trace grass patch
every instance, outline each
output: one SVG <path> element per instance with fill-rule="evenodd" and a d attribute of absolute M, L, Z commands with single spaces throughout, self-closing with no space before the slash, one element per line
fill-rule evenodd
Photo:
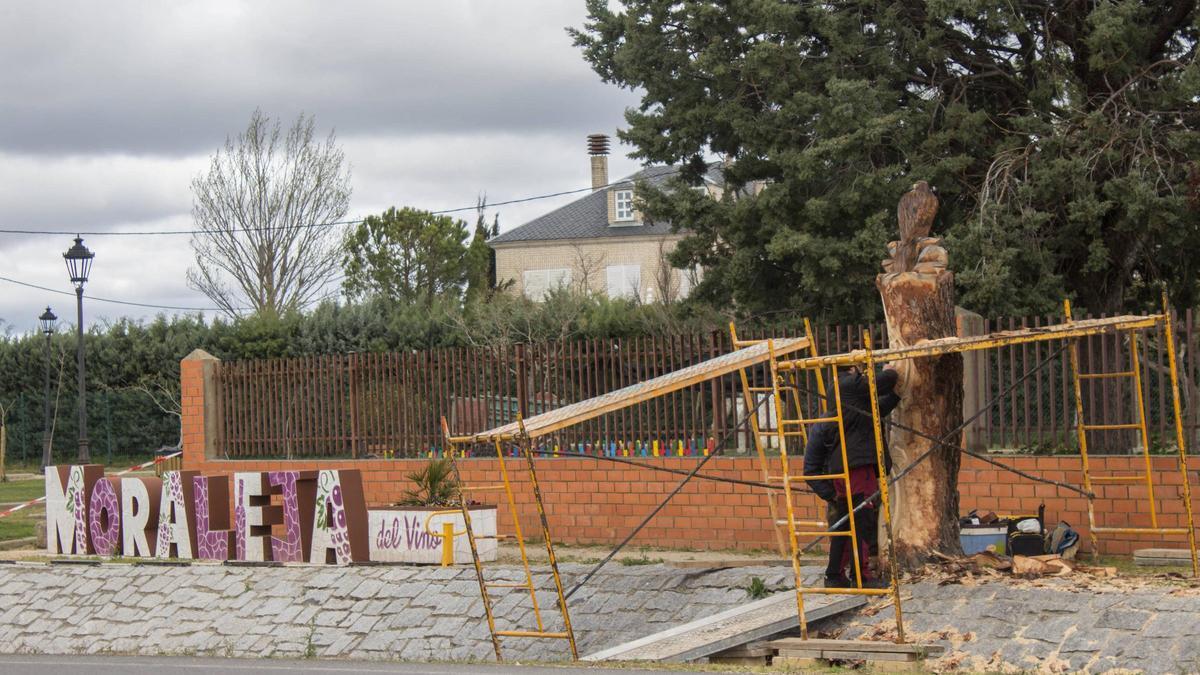
<path fill-rule="evenodd" d="M 122 470 L 154 459 L 155 454 L 115 454 L 110 458 L 106 452 L 100 451 L 93 447 L 90 463 L 100 464 L 106 467 L 106 472 Z M 28 458 L 24 461 L 10 456 L 5 465 L 8 474 L 27 473 L 38 474 L 41 470 L 40 462 L 41 458 L 40 451 L 37 456 Z M 54 458 L 54 463 L 58 465 L 80 464 L 72 451 L 69 456 L 58 452 Z"/>
<path fill-rule="evenodd" d="M 762 599 L 768 596 L 770 592 L 765 585 L 764 581 L 760 577 L 754 576 L 751 580 L 746 590 L 748 597 L 754 600 Z"/>
<path fill-rule="evenodd" d="M 45 488 L 43 478 L 29 480 L 11 481 L 0 483 L 0 503 L 22 503 L 44 495 Z"/>
<path fill-rule="evenodd" d="M 0 541 L 5 541 L 35 536 L 35 523 L 44 521 L 45 517 L 44 507 L 38 506 L 28 508 L 0 519 Z"/>

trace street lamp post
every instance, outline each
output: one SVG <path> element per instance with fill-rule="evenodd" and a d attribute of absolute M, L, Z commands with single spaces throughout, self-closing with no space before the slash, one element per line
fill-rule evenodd
<path fill-rule="evenodd" d="M 79 461 L 86 463 L 90 460 L 90 451 L 87 430 L 83 316 L 83 290 L 89 274 L 94 254 L 84 246 L 82 238 L 77 235 L 74 245 L 63 254 L 69 273 L 71 281 L 75 287 L 77 299 L 77 348 L 79 433 L 78 437 Z"/>
<path fill-rule="evenodd" d="M 51 338 L 54 332 L 57 318 L 48 305 L 46 310 L 39 318 L 40 328 L 46 339 L 45 379 L 44 384 L 44 420 L 43 443 L 43 455 L 41 465 L 43 472 L 52 462 L 51 410 L 50 395 L 51 373 Z"/>

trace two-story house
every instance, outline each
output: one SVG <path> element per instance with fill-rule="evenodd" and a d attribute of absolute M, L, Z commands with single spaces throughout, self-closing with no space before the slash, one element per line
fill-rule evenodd
<path fill-rule="evenodd" d="M 592 192 L 583 197 L 491 239 L 488 243 L 495 251 L 497 282 L 511 281 L 513 290 L 537 301 L 558 285 L 578 290 L 605 293 L 611 297 L 630 297 L 645 302 L 672 301 L 686 296 L 698 280 L 696 272 L 672 268 L 665 257 L 685 234 L 673 232 L 669 222 L 645 222 L 635 207 L 635 182 L 644 181 L 654 185 L 663 183 L 677 170 L 672 167 L 651 167 L 612 183 L 608 179 L 608 136 L 593 134 L 587 138 L 591 165 Z M 715 179 L 705 181 L 710 194 L 719 195 L 719 186 Z"/>

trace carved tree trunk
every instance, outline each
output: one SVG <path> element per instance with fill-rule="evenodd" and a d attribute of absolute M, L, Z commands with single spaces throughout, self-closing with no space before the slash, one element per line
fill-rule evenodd
<path fill-rule="evenodd" d="M 893 258 L 884 263 L 885 273 L 876 278 L 886 317 L 890 347 L 901 347 L 956 334 L 953 275 L 946 267 L 946 253 L 937 238 L 927 237 L 937 206 L 936 198 L 923 181 L 901 200 L 899 212 L 901 240 L 892 246 Z M 932 551 L 960 555 L 958 516 L 959 500 L 957 484 L 960 460 L 961 431 L 947 440 L 949 448 L 900 429 L 892 429 L 889 439 L 894 472 L 901 471 L 932 447 L 932 454 L 892 487 L 890 492 L 894 554 L 901 569 L 913 570 L 927 561 Z M 900 374 L 899 389 L 903 399 L 891 416 L 897 422 L 934 438 L 942 438 L 962 423 L 962 355 L 952 354 L 938 357 L 907 360 L 895 364 Z"/>

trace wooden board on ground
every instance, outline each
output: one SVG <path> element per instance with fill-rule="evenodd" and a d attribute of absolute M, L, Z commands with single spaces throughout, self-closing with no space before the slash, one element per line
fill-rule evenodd
<path fill-rule="evenodd" d="M 732 665 L 766 665 L 775 654 L 775 650 L 764 641 L 756 641 L 716 653 L 708 657 L 708 663 Z"/>
<path fill-rule="evenodd" d="M 580 660 L 587 661 L 654 661 L 683 662 L 696 660 L 790 630 L 799 626 L 795 592 L 787 591 L 707 617 L 585 656 Z M 861 596 L 806 596 L 806 619 L 811 622 L 864 606 L 865 601 Z"/>
<path fill-rule="evenodd" d="M 775 649 L 779 658 L 785 659 L 862 660 L 873 661 L 914 662 L 929 656 L 938 656 L 944 651 L 943 647 L 936 645 L 902 644 L 878 641 L 785 638 L 768 642 L 768 646 Z"/>
<path fill-rule="evenodd" d="M 1136 565 L 1147 566 L 1181 566 L 1190 565 L 1191 561 L 1190 549 L 1147 548 L 1134 550 L 1134 561 Z"/>

